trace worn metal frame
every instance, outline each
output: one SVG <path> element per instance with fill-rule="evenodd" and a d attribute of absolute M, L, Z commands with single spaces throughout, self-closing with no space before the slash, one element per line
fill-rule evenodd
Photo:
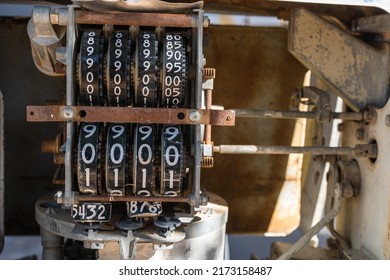
<path fill-rule="evenodd" d="M 105 122 L 128 123 L 150 123 L 173 124 L 206 124 L 211 125 L 234 126 L 235 122 L 235 114 L 233 110 L 217 110 L 201 109 L 197 110 L 181 108 L 150 108 L 110 107 L 70 106 L 27 106 L 27 121 L 48 122 L 52 121 L 57 122 L 69 121 L 78 122 Z"/>
<path fill-rule="evenodd" d="M 189 188 L 196 208 L 203 204 L 205 199 L 201 193 L 200 182 L 200 174 L 202 155 L 201 151 L 202 137 L 201 124 L 214 125 L 234 125 L 234 111 L 202 109 L 202 70 L 205 62 L 203 54 L 203 27 L 208 25 L 208 19 L 204 17 L 203 10 L 195 10 L 189 15 L 150 14 L 142 13 L 132 17 L 127 13 L 104 14 L 97 12 L 80 11 L 78 6 L 70 5 L 66 13 L 63 9 L 54 10 L 47 19 L 53 24 L 67 25 L 66 74 L 66 83 L 67 87 L 66 98 L 66 106 L 27 106 L 27 121 L 66 121 L 65 157 L 64 161 L 65 169 L 65 190 L 61 198 L 62 203 L 68 207 L 72 204 L 75 195 L 72 191 L 73 187 L 73 154 L 75 131 L 75 122 L 100 122 L 157 123 L 194 124 L 191 149 L 194 161 L 192 165 L 193 170 Z M 77 40 L 77 24 L 104 24 L 108 22 L 112 24 L 133 24 L 150 26 L 185 27 L 192 27 L 193 59 L 195 66 L 194 80 L 192 92 L 193 100 L 190 109 L 136 108 L 118 108 L 75 106 L 75 90 L 74 86 L 75 74 L 75 44 Z M 162 19 L 161 23 L 155 20 Z M 117 23 L 114 18 L 119 19 Z"/>
<path fill-rule="evenodd" d="M 4 131 L 4 112 L 3 97 L 1 91 L 0 92 L 0 255 L 2 251 L 4 246 L 4 237 L 5 233 L 4 228 L 4 207 L 5 209 L 4 202 L 4 137 L 3 139 Z"/>

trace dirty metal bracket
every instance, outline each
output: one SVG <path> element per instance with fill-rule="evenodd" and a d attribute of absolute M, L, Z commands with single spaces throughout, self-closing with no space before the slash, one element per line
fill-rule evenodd
<path fill-rule="evenodd" d="M 289 28 L 288 48 L 291 53 L 302 63 L 330 86 L 353 110 L 358 111 L 368 106 L 379 107 L 383 107 L 388 99 L 388 75 L 389 57 L 388 52 L 378 50 L 351 35 L 322 18 L 302 8 L 298 8 L 292 11 Z"/>
<path fill-rule="evenodd" d="M 149 123 L 172 124 L 200 124 L 222 126 L 235 126 L 235 112 L 232 110 L 187 109 L 181 108 L 177 109 L 173 108 L 144 108 L 116 107 L 100 107 L 78 106 L 54 106 L 27 106 L 27 121 L 34 122 L 61 122 L 65 121 L 82 122 L 104 122 L 127 123 Z"/>
<path fill-rule="evenodd" d="M 353 25 L 352 30 L 356 32 L 381 33 L 383 33 L 390 32 L 390 14 L 382 14 L 384 15 L 380 15 L 368 17 L 364 17 L 356 19 L 353 23 Z"/>

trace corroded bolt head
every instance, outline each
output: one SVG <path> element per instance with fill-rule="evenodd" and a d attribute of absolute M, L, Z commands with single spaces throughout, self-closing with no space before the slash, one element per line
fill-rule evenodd
<path fill-rule="evenodd" d="M 63 112 L 64 118 L 69 119 L 73 118 L 74 116 L 74 110 L 72 108 L 68 107 L 66 107 Z"/>
<path fill-rule="evenodd" d="M 191 112 L 189 115 L 189 119 L 194 122 L 196 122 L 200 121 L 201 117 L 201 114 L 197 111 L 193 111 L 195 112 Z"/>

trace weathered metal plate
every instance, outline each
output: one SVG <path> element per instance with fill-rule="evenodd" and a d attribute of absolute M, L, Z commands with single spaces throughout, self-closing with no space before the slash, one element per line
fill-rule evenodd
<path fill-rule="evenodd" d="M 388 75 L 389 55 L 387 51 L 380 51 L 367 44 L 353 36 L 326 20 L 305 9 L 297 8 L 291 14 L 289 29 L 289 51 L 299 60 L 332 88 L 353 110 L 358 111 L 368 106 L 383 107 L 388 99 Z"/>
<path fill-rule="evenodd" d="M 287 33 L 286 29 L 215 26 L 211 26 L 205 30 L 205 56 L 207 60 L 207 67 L 213 67 L 217 69 L 217 74 L 214 82 L 213 103 L 217 105 L 222 105 L 226 108 L 244 108 L 278 110 L 285 110 L 289 109 L 291 93 L 302 84 L 306 70 L 287 50 Z M 225 155 L 215 154 L 214 163 L 214 168 L 202 169 L 201 178 L 203 187 L 225 198 L 229 206 L 229 219 L 227 227 L 229 233 L 260 234 L 267 232 L 278 200 L 279 195 L 286 178 L 287 155 Z M 295 120 L 258 119 L 236 118 L 236 127 L 215 127 L 212 131 L 212 139 L 215 145 L 226 144 L 284 145 L 291 145 L 293 132 L 295 124 Z M 291 224 L 278 226 L 278 234 L 282 234 L 281 228 L 291 228 Z M 273 230 L 277 228 L 275 220 Z"/>
<path fill-rule="evenodd" d="M 84 122 L 103 122 L 126 123 L 149 123 L 172 124 L 204 124 L 220 126 L 234 126 L 235 122 L 235 112 L 232 110 L 209 110 L 205 109 L 199 110 L 179 108 L 181 109 L 167 108 L 141 108 L 119 107 L 100 107 L 78 106 L 27 106 L 27 121 L 34 122 L 61 122 L 65 121 Z"/>

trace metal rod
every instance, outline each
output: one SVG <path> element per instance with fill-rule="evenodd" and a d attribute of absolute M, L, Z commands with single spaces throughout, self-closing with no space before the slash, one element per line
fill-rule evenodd
<path fill-rule="evenodd" d="M 197 10 L 192 14 L 193 26 L 196 28 L 193 28 L 193 40 L 195 45 L 196 55 L 195 59 L 196 65 L 196 69 L 195 100 L 195 109 L 201 109 L 202 87 L 202 70 L 204 65 L 203 46 L 203 24 L 202 20 L 204 15 L 203 10 Z M 196 125 L 194 129 L 195 138 L 194 149 L 195 157 L 194 155 L 193 178 L 193 187 L 195 203 L 195 207 L 199 207 L 201 204 L 201 189 L 200 185 L 201 167 L 201 144 L 203 139 L 201 137 L 201 125 Z"/>
<path fill-rule="evenodd" d="M 287 110 L 268 110 L 246 109 L 233 109 L 236 113 L 236 118 L 264 118 L 287 119 L 291 119 L 302 118 L 313 119 L 317 118 L 319 113 L 317 112 L 289 111 Z M 331 119 L 337 119 L 355 121 L 360 121 L 364 119 L 363 113 L 355 112 L 332 112 Z"/>
<path fill-rule="evenodd" d="M 174 27 L 193 27 L 193 23 L 191 15 L 183 14 L 172 14 L 150 13 L 115 12 L 108 13 L 106 12 L 95 12 L 80 10 L 76 12 L 76 23 L 81 24 L 106 24 L 113 25 L 132 26 L 130 25 L 139 26 L 151 26 Z"/>
<path fill-rule="evenodd" d="M 214 147 L 213 151 L 217 153 L 224 154 L 287 154 L 303 154 L 326 155 L 331 155 L 335 154 L 340 155 L 350 155 L 355 154 L 356 148 L 350 147 L 303 147 L 281 146 L 266 146 L 244 145 L 219 145 Z"/>
<path fill-rule="evenodd" d="M 290 259 L 293 255 L 305 246 L 312 238 L 315 235 L 338 215 L 341 207 L 342 187 L 340 183 L 336 183 L 334 186 L 333 195 L 334 201 L 333 199 L 333 204 L 331 210 L 327 213 L 325 215 L 319 222 L 308 231 L 295 243 L 291 246 L 289 250 L 288 250 L 277 259 L 280 260 L 286 260 Z"/>
<path fill-rule="evenodd" d="M 212 103 L 212 90 L 208 89 L 206 91 L 206 109 L 211 109 Z M 205 144 L 211 144 L 211 125 L 206 125 L 205 128 Z"/>
<path fill-rule="evenodd" d="M 74 105 L 75 96 L 74 93 L 74 74 L 75 72 L 73 66 L 75 61 L 74 54 L 74 48 L 76 39 L 74 6 L 70 5 L 68 11 L 67 41 L 67 64 L 66 75 L 67 73 L 66 81 L 67 85 L 66 98 L 66 105 L 70 106 Z M 71 206 L 72 195 L 73 175 L 73 147 L 75 124 L 72 122 L 67 122 L 66 125 L 65 155 L 65 177 L 64 200 L 64 206 Z"/>
<path fill-rule="evenodd" d="M 150 197 L 142 196 L 114 196 L 94 195 L 87 195 L 83 196 L 79 196 L 75 199 L 81 202 L 89 202 L 93 201 L 106 202 L 127 202 L 132 201 L 153 202 L 185 202 L 191 204 L 191 199 L 187 197 L 176 197 L 148 196 Z"/>

